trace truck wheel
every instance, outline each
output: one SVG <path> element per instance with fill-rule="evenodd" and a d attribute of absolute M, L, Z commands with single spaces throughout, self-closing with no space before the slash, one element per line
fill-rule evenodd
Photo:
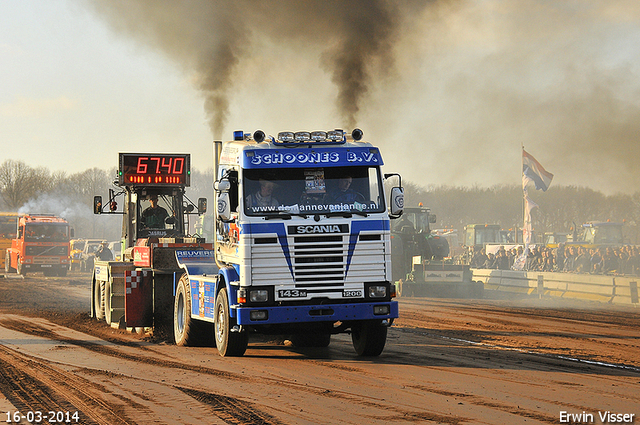
<path fill-rule="evenodd" d="M 11 273 L 16 272 L 16 269 L 12 267 L 11 266 L 11 257 L 9 253 L 7 251 L 5 259 L 5 272 L 7 273 Z"/>
<path fill-rule="evenodd" d="M 111 306 L 111 282 L 107 280 L 104 284 L 104 311 L 105 321 L 107 325 L 111 325 L 112 321 Z"/>
<path fill-rule="evenodd" d="M 27 274 L 27 273 L 23 265 L 19 260 L 19 258 L 18 257 L 17 272 L 17 273 L 23 276 L 26 276 Z"/>
<path fill-rule="evenodd" d="M 382 325 L 381 321 L 377 320 L 359 322 L 352 326 L 352 340 L 354 348 L 358 356 L 379 356 L 383 350 L 386 342 L 387 332 L 387 327 Z"/>
<path fill-rule="evenodd" d="M 194 339 L 193 336 L 194 333 L 192 327 L 194 323 L 191 317 L 191 299 L 186 276 L 182 276 L 177 285 L 175 298 L 174 301 L 174 336 L 175 344 L 179 346 L 184 346 L 191 345 Z"/>
<path fill-rule="evenodd" d="M 94 296 L 93 303 L 94 307 L 93 309 L 95 317 L 98 321 L 104 320 L 105 316 L 104 293 L 105 289 L 103 281 L 94 280 Z"/>
<path fill-rule="evenodd" d="M 307 334 L 297 334 L 291 335 L 291 341 L 295 347 L 328 347 L 330 344 L 331 334 L 315 333 L 309 333 Z"/>
<path fill-rule="evenodd" d="M 481 281 L 476 281 L 474 287 L 474 292 L 475 298 L 479 299 L 483 299 L 484 297 L 484 283 Z"/>
<path fill-rule="evenodd" d="M 178 283 L 174 300 L 174 313 L 173 317 L 174 329 L 174 340 L 177 346 L 213 346 L 213 323 L 193 319 L 191 316 L 191 301 L 189 281 L 187 276 L 183 275 Z"/>
<path fill-rule="evenodd" d="M 63 277 L 67 276 L 67 274 L 68 270 L 66 269 L 60 269 L 57 274 L 58 276 Z"/>
<path fill-rule="evenodd" d="M 230 316 L 228 298 L 226 288 L 219 290 L 216 300 L 214 315 L 215 321 L 215 338 L 216 346 L 221 356 L 242 356 L 246 351 L 248 343 L 248 335 L 246 331 L 240 332 L 231 332 L 232 327 L 235 325 L 235 321 Z"/>

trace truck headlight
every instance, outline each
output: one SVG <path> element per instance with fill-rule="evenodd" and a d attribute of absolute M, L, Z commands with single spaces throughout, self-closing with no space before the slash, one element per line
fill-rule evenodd
<path fill-rule="evenodd" d="M 261 289 L 257 290 L 250 290 L 249 295 L 250 302 L 264 302 L 268 301 L 268 291 L 264 289 Z"/>
<path fill-rule="evenodd" d="M 387 293 L 387 289 L 385 285 L 371 285 L 373 286 L 369 286 L 369 297 L 372 298 L 382 298 L 386 297 Z"/>

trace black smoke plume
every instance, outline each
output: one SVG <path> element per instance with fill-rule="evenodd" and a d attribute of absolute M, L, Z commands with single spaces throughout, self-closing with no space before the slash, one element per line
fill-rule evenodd
<path fill-rule="evenodd" d="M 372 74 L 393 67 L 392 45 L 398 29 L 400 14 L 392 0 L 285 0 L 281 1 L 219 0 L 198 0 L 184 1 L 162 0 L 88 0 L 95 11 L 115 29 L 159 50 L 194 75 L 192 81 L 205 97 L 205 107 L 214 137 L 219 137 L 224 129 L 229 110 L 229 90 L 241 81 L 234 81 L 234 72 L 243 62 L 251 60 L 252 38 L 266 35 L 278 43 L 286 43 L 308 51 L 319 50 L 320 68 L 327 70 L 338 89 L 336 106 L 346 128 L 356 127 L 361 103 L 372 82 Z M 409 2 L 405 5 L 419 10 L 425 2 Z"/>

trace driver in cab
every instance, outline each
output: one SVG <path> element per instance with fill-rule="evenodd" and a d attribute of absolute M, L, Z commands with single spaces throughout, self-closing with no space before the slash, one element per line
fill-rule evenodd
<path fill-rule="evenodd" d="M 364 202 L 364 196 L 358 192 L 351 188 L 351 186 L 353 179 L 351 176 L 347 175 L 342 177 L 338 181 L 337 188 L 329 194 L 329 200 L 335 203 L 352 204 L 356 202 Z"/>
<path fill-rule="evenodd" d="M 171 224 L 167 211 L 162 207 L 158 205 L 158 196 L 154 194 L 148 197 L 150 204 L 150 206 L 144 210 L 142 214 L 141 221 L 144 227 L 148 228 L 159 229 L 165 229 L 165 222 Z"/>

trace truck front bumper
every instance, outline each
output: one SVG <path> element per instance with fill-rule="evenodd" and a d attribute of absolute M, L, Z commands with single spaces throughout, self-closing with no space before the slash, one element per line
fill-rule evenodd
<path fill-rule="evenodd" d="M 269 307 L 236 307 L 236 317 L 238 325 L 286 324 L 296 323 L 352 321 L 399 318 L 398 301 L 383 301 L 352 304 L 337 304 Z"/>

